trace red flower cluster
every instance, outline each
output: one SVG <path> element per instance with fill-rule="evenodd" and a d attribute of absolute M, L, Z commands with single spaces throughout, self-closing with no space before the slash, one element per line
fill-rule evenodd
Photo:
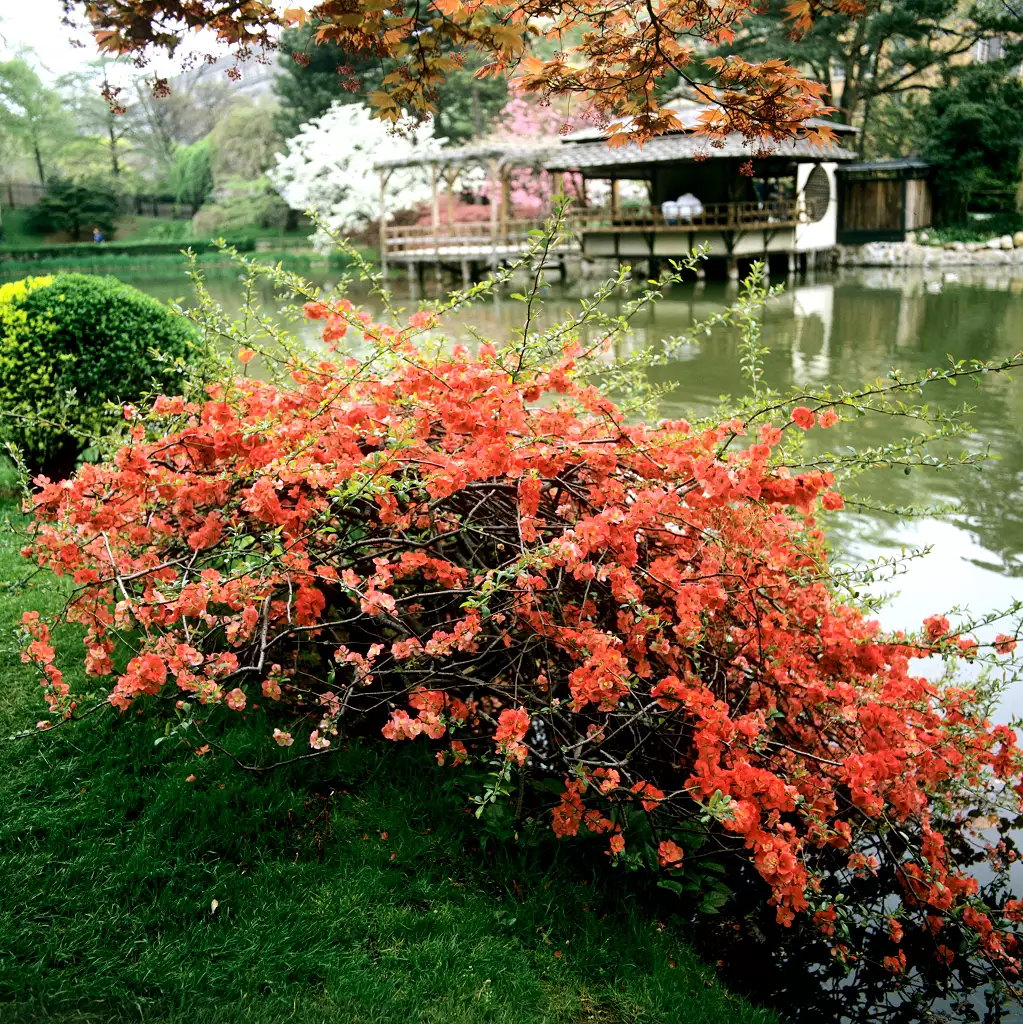
<path fill-rule="evenodd" d="M 933 810 L 967 786 L 1020 789 L 1021 759 L 1012 730 L 990 727 L 972 691 L 939 686 L 912 672 L 912 661 L 934 651 L 971 657 L 943 619 L 929 620 L 923 637 L 890 636 L 831 591 L 817 509 L 842 506 L 828 472 L 791 472 L 776 457 L 783 429 L 767 424 L 745 450 L 730 448 L 741 422 L 698 430 L 681 420 L 632 427 L 597 390 L 579 383 L 574 351 L 547 365 L 517 366 L 488 347 L 429 355 L 412 346 L 414 332 L 435 326 L 433 315 L 415 314 L 406 330 L 374 326 L 346 305 L 309 304 L 306 315 L 324 321 L 329 342 L 354 327 L 374 345 L 370 360 L 293 366 L 289 387 L 243 377 L 210 386 L 202 402 L 160 397 L 116 458 L 61 483 L 42 481 L 32 505 L 37 521 L 25 555 L 77 583 L 68 618 L 84 625 L 86 671 L 107 683 L 110 703 L 123 710 L 141 698 L 205 704 L 205 714 L 239 714 L 263 697 L 276 744 L 326 750 L 340 730 L 364 722 L 394 742 L 423 735 L 443 744 L 440 760 L 478 758 L 565 774 L 552 825 L 559 835 L 609 834 L 613 857 L 626 857 L 627 816 L 641 811 L 653 832 L 650 863 L 684 874 L 692 834 L 712 831 L 723 851 L 747 857 L 764 881 L 780 922 L 811 913 L 824 933 L 835 932 L 835 910 L 819 895 L 826 856 L 850 877 L 877 871 L 878 832 L 893 826 L 921 840 L 894 856 L 904 911 L 961 923 L 988 954 L 1014 970 L 1016 938 L 976 905 L 976 884 L 952 863 Z M 25 657 L 43 667 L 47 698 L 59 718 L 75 706 L 57 670 L 45 625 L 28 616 Z M 114 668 L 123 639 L 136 652 L 121 673 Z M 793 409 L 793 424 L 813 428 L 815 412 Z M 902 950 L 891 956 L 893 971 L 905 969 Z"/>

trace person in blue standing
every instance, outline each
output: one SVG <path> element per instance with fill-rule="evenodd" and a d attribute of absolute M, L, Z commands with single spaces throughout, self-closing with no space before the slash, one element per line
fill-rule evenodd
<path fill-rule="evenodd" d="M 92 239 L 95 244 L 101 244 L 105 241 L 104 235 L 99 226 L 94 226 L 92 233 Z"/>

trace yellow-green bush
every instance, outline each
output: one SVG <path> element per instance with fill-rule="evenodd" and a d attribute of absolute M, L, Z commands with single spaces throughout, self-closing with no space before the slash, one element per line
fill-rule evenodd
<path fill-rule="evenodd" d="M 18 445 L 30 469 L 54 477 L 68 475 L 92 436 L 101 431 L 112 414 L 108 405 L 136 401 L 150 390 L 168 388 L 174 384 L 173 360 L 187 356 L 196 333 L 191 325 L 160 302 L 112 277 L 78 274 L 33 277 L 0 286 L 0 438 Z M 169 358 L 153 359 L 153 350 Z"/>

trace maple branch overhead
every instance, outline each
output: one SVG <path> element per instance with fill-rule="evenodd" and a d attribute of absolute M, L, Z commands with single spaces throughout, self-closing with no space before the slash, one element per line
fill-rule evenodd
<path fill-rule="evenodd" d="M 561 95 L 583 98 L 586 118 L 611 128 L 610 143 L 644 139 L 683 128 L 674 110 L 664 105 L 662 96 L 676 75 L 693 86 L 713 104 L 692 131 L 715 138 L 739 131 L 747 140 L 777 140 L 803 134 L 823 143 L 831 137 L 826 128 L 805 128 L 807 119 L 828 113 L 823 88 L 781 59 L 752 63 L 735 56 L 700 56 L 700 50 L 727 45 L 748 19 L 759 12 L 758 0 L 726 0 L 712 5 L 705 0 L 577 0 L 573 5 L 534 0 L 511 4 L 498 0 L 434 0 L 403 4 L 388 0 L 323 0 L 319 4 L 284 8 L 263 0 L 61 0 L 69 25 L 82 12 L 99 49 L 106 53 L 130 56 L 143 64 L 153 51 L 174 55 L 192 33 L 206 28 L 241 61 L 277 47 L 282 29 L 313 23 L 315 43 L 333 42 L 352 54 L 386 58 L 399 65 L 368 98 L 378 117 L 392 122 L 429 117 L 436 109 L 437 86 L 470 54 L 485 61 L 476 76 L 506 75 L 516 90 L 537 96 L 543 103 Z M 817 17 L 835 12 L 854 17 L 863 10 L 861 0 L 793 0 L 785 9 L 784 20 L 796 34 L 805 31 Z"/>

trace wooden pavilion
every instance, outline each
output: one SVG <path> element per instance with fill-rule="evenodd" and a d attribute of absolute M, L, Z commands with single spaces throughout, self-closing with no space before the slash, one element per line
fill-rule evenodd
<path fill-rule="evenodd" d="M 838 241 L 844 244 L 859 244 L 876 241 L 904 241 L 908 232 L 931 227 L 933 222 L 933 205 L 930 181 L 934 167 L 929 161 L 913 158 L 848 163 L 839 170 Z"/>
<path fill-rule="evenodd" d="M 578 183 L 569 225 L 573 241 L 568 250 L 588 259 L 605 258 L 649 262 L 652 274 L 661 260 L 685 255 L 698 245 L 706 245 L 713 264 L 737 278 L 740 260 L 762 259 L 777 270 L 792 270 L 831 257 L 838 235 L 836 167 L 857 157 L 838 141 L 820 145 L 805 136 L 770 144 L 752 145 L 737 134 L 713 142 L 692 132 L 706 106 L 686 102 L 675 106 L 684 129 L 637 144 L 608 147 L 606 132 L 591 127 L 547 144 L 520 148 L 498 144 L 440 151 L 423 157 L 377 163 L 381 179 L 381 261 L 407 263 L 411 273 L 427 264 L 460 266 L 466 280 L 480 264 L 494 266 L 519 254 L 541 219 L 515 219 L 509 203 L 509 176 L 518 168 L 544 169 L 554 176 L 556 193 L 564 175 L 574 175 Z M 434 191 L 430 225 L 387 225 L 386 184 L 393 168 L 422 165 L 430 172 Z M 460 173 L 472 165 L 485 167 L 491 203 L 487 223 L 454 223 L 449 202 L 447 223 L 441 223 L 440 184 L 450 193 Z M 587 181 L 609 182 L 609 202 L 598 208 L 587 204 Z M 640 203 L 622 201 L 620 184 L 624 179 L 645 183 L 645 199 Z M 839 140 L 856 131 L 848 125 L 827 122 Z"/>
<path fill-rule="evenodd" d="M 458 267 L 465 281 L 475 277 L 480 265 L 496 266 L 519 255 L 528 242 L 528 232 L 544 222 L 542 217 L 523 219 L 514 217 L 510 200 L 512 171 L 523 169 L 540 171 L 551 151 L 549 146 L 516 146 L 501 142 L 468 147 L 447 149 L 425 155 L 380 161 L 375 166 L 380 176 L 380 243 L 382 267 L 386 271 L 390 263 L 405 264 L 412 276 L 427 265 Z M 400 225 L 388 223 L 387 186 L 392 172 L 397 168 L 423 167 L 429 173 L 432 194 L 431 220 L 428 225 Z M 452 198 L 460 177 L 472 170 L 485 172 L 489 216 L 485 221 L 459 222 L 454 221 Z M 448 196 L 446 216 L 441 215 L 441 185 Z"/>

